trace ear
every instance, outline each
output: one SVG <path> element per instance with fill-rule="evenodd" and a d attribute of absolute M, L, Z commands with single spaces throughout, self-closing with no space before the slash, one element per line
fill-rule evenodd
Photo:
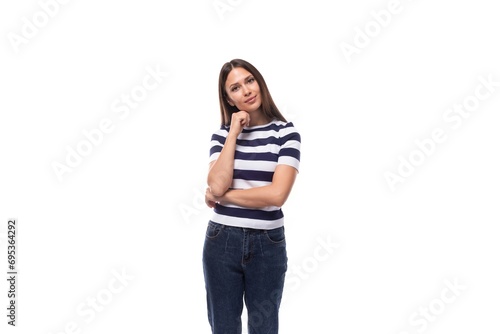
<path fill-rule="evenodd" d="M 229 105 L 234 107 L 235 105 L 228 97 L 227 101 L 229 104 Z"/>

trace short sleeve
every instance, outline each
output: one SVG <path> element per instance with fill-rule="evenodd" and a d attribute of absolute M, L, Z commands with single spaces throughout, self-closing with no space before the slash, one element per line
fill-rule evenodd
<path fill-rule="evenodd" d="M 299 170 L 300 160 L 301 137 L 299 133 L 294 126 L 292 122 L 288 122 L 285 127 L 280 130 L 280 139 L 281 145 L 277 164 L 283 164 L 291 166 Z"/>
<path fill-rule="evenodd" d="M 216 132 L 212 135 L 210 143 L 209 158 L 209 163 L 213 161 L 217 160 L 223 147 L 228 133 L 228 129 L 226 127 L 222 126 L 221 127 L 217 132 Z"/>

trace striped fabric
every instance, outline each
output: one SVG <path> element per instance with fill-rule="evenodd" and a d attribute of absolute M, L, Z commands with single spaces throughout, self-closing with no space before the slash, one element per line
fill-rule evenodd
<path fill-rule="evenodd" d="M 278 164 L 284 164 L 299 169 L 301 136 L 294 127 L 293 123 L 274 120 L 268 124 L 250 127 L 245 127 L 237 138 L 234 164 L 233 179 L 231 189 L 245 189 L 267 185 L 271 183 L 275 169 Z M 211 220 L 221 224 L 247 228 L 264 229 L 273 229 L 284 225 L 284 216 L 280 207 L 272 206 L 260 208 L 246 208 L 234 205 L 224 205 L 217 204 Z M 212 135 L 210 146 L 210 153 L 209 162 L 216 160 L 219 156 L 228 134 L 229 127 L 223 125 L 219 130 Z"/>

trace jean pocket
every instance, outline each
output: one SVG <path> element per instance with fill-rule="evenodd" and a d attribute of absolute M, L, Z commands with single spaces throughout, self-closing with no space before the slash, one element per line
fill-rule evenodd
<path fill-rule="evenodd" d="M 218 236 L 219 236 L 222 229 L 222 225 L 211 221 L 209 221 L 206 232 L 206 237 L 209 239 L 214 239 Z"/>
<path fill-rule="evenodd" d="M 267 239 L 273 243 L 281 243 L 285 241 L 285 238 L 284 227 L 280 227 L 278 228 L 264 231 L 265 236 L 266 234 Z"/>

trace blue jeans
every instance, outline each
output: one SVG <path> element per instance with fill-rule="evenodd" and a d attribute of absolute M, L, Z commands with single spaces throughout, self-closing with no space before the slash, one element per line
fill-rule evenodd
<path fill-rule="evenodd" d="M 287 267 L 287 259 L 284 227 L 268 230 L 260 230 L 228 226 L 209 221 L 207 229 L 203 251 L 203 266 L 207 299 L 208 317 L 213 334 L 241 334 L 242 330 L 241 316 L 243 308 L 243 299 L 248 311 L 248 334 L 278 334 L 278 313 L 282 295 Z"/>

